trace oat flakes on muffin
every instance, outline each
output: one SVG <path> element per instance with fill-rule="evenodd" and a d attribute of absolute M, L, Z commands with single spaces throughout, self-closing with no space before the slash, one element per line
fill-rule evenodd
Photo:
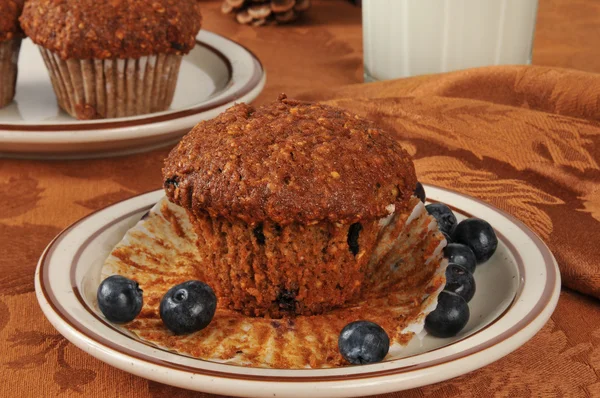
<path fill-rule="evenodd" d="M 222 303 L 247 315 L 275 317 L 319 314 L 358 298 L 368 278 L 366 271 L 373 262 L 393 260 L 392 245 L 394 231 L 400 231 L 418 200 L 412 195 L 417 182 L 411 156 L 389 135 L 370 122 L 338 108 L 287 99 L 283 94 L 275 103 L 255 108 L 245 104 L 236 105 L 214 119 L 199 123 L 172 151 L 166 160 L 163 172 L 165 190 L 170 200 L 186 209 L 198 236 L 198 248 L 209 280 L 205 281 L 215 289 Z"/>
<path fill-rule="evenodd" d="M 196 35 L 200 29 L 201 19 L 199 0 L 28 0 L 25 5 L 20 21 L 24 31 L 39 47 L 49 72 L 59 105 L 71 115 L 79 119 L 112 118 L 138 115 L 166 110 L 172 103 L 182 57 L 194 47 Z"/>
<path fill-rule="evenodd" d="M 12 102 L 15 94 L 15 90 L 18 68 L 18 58 L 20 50 L 23 33 L 19 25 L 18 19 L 22 10 L 24 0 L 0 0 L 0 109 Z"/>

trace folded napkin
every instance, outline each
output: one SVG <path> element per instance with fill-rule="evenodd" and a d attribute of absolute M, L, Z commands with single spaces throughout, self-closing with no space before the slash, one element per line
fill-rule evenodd
<path fill-rule="evenodd" d="M 395 131 L 405 147 L 414 157 L 417 173 L 421 181 L 453 189 L 479 198 L 508 212 L 528 225 L 548 244 L 560 266 L 564 286 L 600 299 L 600 75 L 562 69 L 533 66 L 500 66 L 474 69 L 445 74 L 349 86 L 304 94 L 300 98 L 325 101 L 378 121 L 381 125 Z"/>

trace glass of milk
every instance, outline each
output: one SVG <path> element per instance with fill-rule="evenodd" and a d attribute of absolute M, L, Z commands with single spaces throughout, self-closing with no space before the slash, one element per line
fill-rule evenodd
<path fill-rule="evenodd" d="M 482 66 L 508 64 L 530 64 L 537 11 L 538 0 L 362 0 L 365 80 L 370 81 L 391 79 L 426 74 L 437 73 Z"/>

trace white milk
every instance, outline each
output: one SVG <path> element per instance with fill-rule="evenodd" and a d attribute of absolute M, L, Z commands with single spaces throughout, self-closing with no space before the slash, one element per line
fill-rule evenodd
<path fill-rule="evenodd" d="M 537 9 L 537 0 L 362 0 L 365 80 L 381 80 L 462 69 L 481 66 L 505 64 L 530 64 Z"/>

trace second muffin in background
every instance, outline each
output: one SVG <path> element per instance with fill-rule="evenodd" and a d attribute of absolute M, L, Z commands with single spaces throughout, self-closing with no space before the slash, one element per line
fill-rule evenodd
<path fill-rule="evenodd" d="M 79 119 L 111 118 L 133 116 L 166 110 L 172 102 L 182 57 L 194 47 L 196 35 L 200 29 L 201 19 L 198 0 L 126 0 L 110 1 L 72 0 L 55 1 L 47 0 L 31 0 L 26 2 L 20 22 L 24 31 L 39 47 L 49 72 L 59 105 L 71 115 Z"/>
<path fill-rule="evenodd" d="M 22 9 L 24 0 L 0 0 L 0 109 L 12 102 L 15 92 L 18 67 L 17 63 L 21 45 L 23 34 L 19 26 L 18 19 Z"/>

